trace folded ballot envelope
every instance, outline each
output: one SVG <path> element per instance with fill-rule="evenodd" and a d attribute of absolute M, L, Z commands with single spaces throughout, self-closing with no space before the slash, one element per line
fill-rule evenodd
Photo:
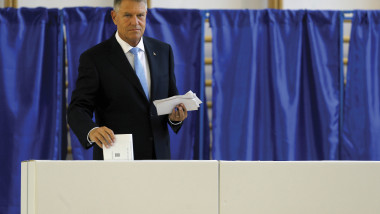
<path fill-rule="evenodd" d="M 132 134 L 115 134 L 115 141 L 113 145 L 107 148 L 103 145 L 103 156 L 105 161 L 110 160 L 134 160 L 133 147 L 133 141 Z"/>
<path fill-rule="evenodd" d="M 197 110 L 202 102 L 196 95 L 197 94 L 193 93 L 190 89 L 190 91 L 183 95 L 178 95 L 170 97 L 165 99 L 157 100 L 153 101 L 154 104 L 157 110 L 157 114 L 160 115 L 170 114 L 175 106 L 181 103 L 183 103 L 188 111 L 192 111 Z"/>

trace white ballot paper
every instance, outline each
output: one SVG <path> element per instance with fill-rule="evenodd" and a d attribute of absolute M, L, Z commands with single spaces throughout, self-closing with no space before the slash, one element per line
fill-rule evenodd
<path fill-rule="evenodd" d="M 107 148 L 103 145 L 103 154 L 104 160 L 134 160 L 133 151 L 133 143 L 132 134 L 115 134 L 115 141 L 111 147 Z"/>
<path fill-rule="evenodd" d="M 196 95 L 197 94 L 193 93 L 190 89 L 190 91 L 183 95 L 179 95 L 170 97 L 165 99 L 157 100 L 153 101 L 154 104 L 157 110 L 157 114 L 160 115 L 170 114 L 175 106 L 181 103 L 183 103 L 188 111 L 198 110 L 199 106 L 202 102 Z"/>

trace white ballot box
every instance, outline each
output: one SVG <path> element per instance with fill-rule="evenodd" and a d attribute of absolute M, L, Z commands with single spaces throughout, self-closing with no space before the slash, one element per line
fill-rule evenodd
<path fill-rule="evenodd" d="M 212 161 L 28 161 L 22 162 L 21 197 L 21 214 L 119 214 L 154 214 L 203 214 L 218 214 L 218 161 Z"/>
<path fill-rule="evenodd" d="M 303 162 L 264 162 L 256 161 L 252 162 L 206 161 L 30 161 L 22 163 L 21 214 L 99 214 L 111 213 L 144 214 L 218 214 L 306 214 L 380 214 L 380 162 L 319 161 Z"/>
<path fill-rule="evenodd" d="M 252 214 L 256 213 L 263 214 L 380 214 L 380 162 L 342 162 L 328 161 L 298 162 L 222 162 L 220 164 L 220 214 Z"/>

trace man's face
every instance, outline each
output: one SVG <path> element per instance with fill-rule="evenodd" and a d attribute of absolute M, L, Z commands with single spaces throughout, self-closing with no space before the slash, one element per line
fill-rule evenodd
<path fill-rule="evenodd" d="M 145 2 L 138 2 L 130 0 L 122 0 L 118 11 L 112 11 L 111 14 L 114 23 L 117 27 L 119 35 L 122 39 L 133 47 L 137 45 L 142 37 L 145 30 L 147 10 Z"/>

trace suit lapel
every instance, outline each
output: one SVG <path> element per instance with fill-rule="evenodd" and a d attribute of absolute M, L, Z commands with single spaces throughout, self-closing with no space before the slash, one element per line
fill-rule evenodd
<path fill-rule="evenodd" d="M 153 101 L 156 99 L 157 84 L 156 84 L 155 80 L 157 80 L 158 70 L 156 65 L 158 65 L 157 58 L 158 51 L 157 51 L 149 41 L 149 40 L 144 37 L 143 36 L 144 42 L 144 46 L 146 55 L 147 55 L 150 72 L 151 82 L 151 94 L 150 98 L 152 102 Z"/>
<path fill-rule="evenodd" d="M 125 55 L 125 54 L 116 39 L 114 35 L 109 39 L 110 45 L 110 51 L 109 58 L 111 62 L 117 69 L 117 71 L 127 78 L 127 79 L 145 99 L 148 103 L 148 101 L 145 94 L 140 82 L 136 74 Z"/>

